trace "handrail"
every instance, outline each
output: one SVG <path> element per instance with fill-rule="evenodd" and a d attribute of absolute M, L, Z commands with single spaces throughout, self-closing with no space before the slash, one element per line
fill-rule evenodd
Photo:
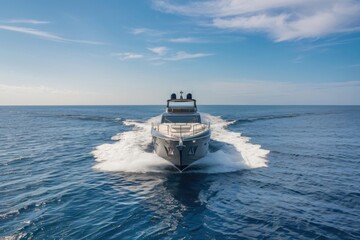
<path fill-rule="evenodd" d="M 210 129 L 210 122 L 207 122 L 203 123 L 169 123 L 171 124 L 165 123 L 151 123 L 151 128 L 155 130 L 168 136 L 175 136 L 180 137 L 189 136 L 193 136 L 197 134 L 207 130 Z M 166 129 L 160 129 L 161 126 L 166 126 Z"/>

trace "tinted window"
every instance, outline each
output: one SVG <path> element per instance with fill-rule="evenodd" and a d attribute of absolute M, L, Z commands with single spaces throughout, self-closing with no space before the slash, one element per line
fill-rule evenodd
<path fill-rule="evenodd" d="M 201 122 L 200 117 L 201 116 L 164 116 L 162 120 L 163 123 L 199 123 Z"/>

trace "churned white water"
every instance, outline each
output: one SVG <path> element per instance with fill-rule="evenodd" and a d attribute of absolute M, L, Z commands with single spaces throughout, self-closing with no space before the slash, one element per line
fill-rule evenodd
<path fill-rule="evenodd" d="M 146 150 L 151 143 L 152 139 L 150 134 L 151 128 L 151 122 L 159 121 L 159 117 L 154 117 L 145 122 L 140 122 L 129 120 L 123 121 L 123 125 L 133 126 L 132 131 L 124 132 L 117 134 L 111 138 L 117 142 L 99 145 L 91 152 L 97 161 L 93 169 L 104 171 L 142 172 L 155 172 L 166 171 L 166 169 L 171 169 L 172 164 L 158 156 L 154 152 Z M 249 138 L 241 135 L 240 133 L 229 131 L 226 127 L 233 122 L 228 122 L 219 117 L 206 114 L 202 114 L 202 118 L 211 122 L 211 142 L 210 147 L 216 150 L 209 151 L 208 155 L 193 164 L 194 169 L 189 168 L 188 171 L 210 173 L 230 172 L 245 169 L 264 167 L 268 166 L 266 157 L 269 151 L 264 149 L 259 145 L 251 143 Z"/>
<path fill-rule="evenodd" d="M 214 152 L 210 152 L 207 156 L 199 160 L 192 165 L 199 166 L 196 171 L 212 173 L 227 172 L 235 171 L 243 169 L 257 168 L 262 167 L 267 167 L 267 161 L 266 156 L 270 151 L 261 148 L 261 145 L 251 143 L 250 138 L 243 136 L 239 133 L 228 130 L 226 127 L 232 123 L 224 120 L 220 117 L 207 114 L 202 114 L 202 118 L 205 118 L 211 122 L 211 139 L 213 140 L 211 145 L 215 145 L 218 149 Z"/>

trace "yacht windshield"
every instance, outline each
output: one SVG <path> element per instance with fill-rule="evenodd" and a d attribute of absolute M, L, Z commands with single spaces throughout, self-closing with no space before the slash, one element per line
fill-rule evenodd
<path fill-rule="evenodd" d="M 194 102 L 190 101 L 192 102 L 169 102 L 169 107 L 172 108 L 191 108 L 195 107 L 194 104 Z"/>
<path fill-rule="evenodd" d="M 201 123 L 201 121 L 200 116 L 196 115 L 197 116 L 163 116 L 162 121 L 162 123 Z"/>

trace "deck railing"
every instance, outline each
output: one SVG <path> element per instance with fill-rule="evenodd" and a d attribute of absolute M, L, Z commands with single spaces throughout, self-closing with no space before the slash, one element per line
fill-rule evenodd
<path fill-rule="evenodd" d="M 210 122 L 205 122 L 207 123 L 152 123 L 152 129 L 153 129 L 161 133 L 161 134 L 173 137 L 179 137 L 192 136 L 207 130 L 210 129 Z"/>

